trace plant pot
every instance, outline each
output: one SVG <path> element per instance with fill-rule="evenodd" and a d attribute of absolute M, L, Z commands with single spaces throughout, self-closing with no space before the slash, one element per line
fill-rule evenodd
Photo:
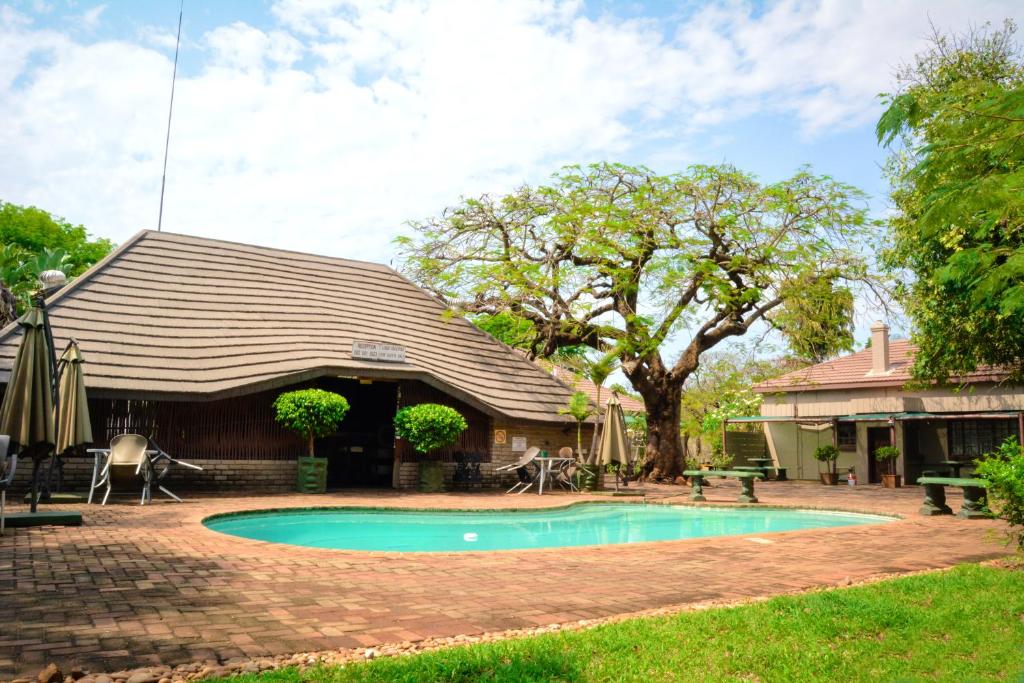
<path fill-rule="evenodd" d="M 419 491 L 426 493 L 436 493 L 444 491 L 444 473 L 443 464 L 439 461 L 432 461 L 421 461 L 419 464 Z"/>
<path fill-rule="evenodd" d="M 902 477 L 898 474 L 882 474 L 882 483 L 884 488 L 902 488 Z"/>
<path fill-rule="evenodd" d="M 322 493 L 326 492 L 327 470 L 328 458 L 308 457 L 299 457 L 298 462 L 298 469 L 296 490 L 301 493 Z"/>
<path fill-rule="evenodd" d="M 822 484 L 827 485 L 837 485 L 839 480 L 838 473 L 824 472 L 826 473 L 819 473 Z"/>

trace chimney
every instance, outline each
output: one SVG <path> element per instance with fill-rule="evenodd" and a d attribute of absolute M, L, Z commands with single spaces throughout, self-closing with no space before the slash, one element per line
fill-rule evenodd
<path fill-rule="evenodd" d="M 871 341 L 872 360 L 871 375 L 879 375 L 888 373 L 890 369 L 889 338 L 889 327 L 884 323 L 880 321 L 876 321 L 870 328 L 872 334 Z"/>

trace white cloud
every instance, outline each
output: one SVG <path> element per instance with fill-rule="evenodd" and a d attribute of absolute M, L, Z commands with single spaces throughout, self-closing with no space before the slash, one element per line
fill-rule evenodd
<path fill-rule="evenodd" d="M 93 7 L 82 14 L 78 20 L 82 28 L 91 31 L 99 27 L 102 15 L 107 7 L 104 3 Z"/>
<path fill-rule="evenodd" d="M 545 176 L 563 162 L 626 157 L 644 149 L 654 165 L 669 171 L 684 165 L 690 136 L 729 137 L 729 126 L 744 116 L 781 112 L 793 115 L 808 135 L 826 135 L 832 128 L 862 124 L 877 115 L 876 93 L 887 88 L 892 68 L 922 46 L 929 18 L 918 4 L 895 2 L 779 2 L 756 12 L 746 4 L 728 2 L 700 8 L 673 27 L 648 19 L 590 18 L 579 2 L 474 0 L 389 1 L 280 0 L 272 6 L 273 25 L 257 27 L 238 21 L 214 28 L 188 45 L 182 59 L 201 66 L 178 76 L 164 224 L 167 229 L 386 262 L 404 221 L 435 213 L 464 194 L 501 190 Z M 140 29 L 132 41 L 86 40 L 35 27 L 11 9 L 0 11 L 0 198 L 45 207 L 117 239 L 155 225 L 174 35 L 153 27 Z M 950 28 L 1021 13 L 1010 3 L 948 1 L 927 7 L 933 21 Z"/>

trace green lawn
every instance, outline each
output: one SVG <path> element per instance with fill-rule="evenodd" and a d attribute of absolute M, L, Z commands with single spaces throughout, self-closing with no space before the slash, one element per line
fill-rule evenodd
<path fill-rule="evenodd" d="M 776 599 L 753 605 L 633 620 L 588 630 L 437 651 L 408 657 L 302 671 L 288 670 L 234 679 L 261 683 L 313 681 L 710 681 L 751 680 L 774 681 L 872 681 L 940 680 L 945 681 L 1024 680 L 1024 572 L 968 565 L 947 572 L 909 577 L 864 586 Z"/>

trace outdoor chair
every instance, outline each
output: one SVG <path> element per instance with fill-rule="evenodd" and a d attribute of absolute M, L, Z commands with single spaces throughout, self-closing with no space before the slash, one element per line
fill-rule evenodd
<path fill-rule="evenodd" d="M 552 480 L 561 487 L 573 491 L 579 491 L 574 480 L 577 463 L 574 458 L 573 449 L 570 447 L 562 447 L 558 452 L 558 457 L 568 459 L 551 472 Z"/>
<path fill-rule="evenodd" d="M 177 465 L 201 471 L 201 467 L 175 459 L 150 440 L 140 434 L 120 434 L 111 439 L 109 452 L 102 467 L 98 463 L 94 468 L 93 478 L 89 498 L 90 503 L 96 489 L 106 485 L 106 491 L 101 504 L 106 504 L 115 482 L 119 485 L 141 484 L 140 506 L 152 501 L 152 488 L 155 484 L 158 489 L 178 502 L 184 502 L 160 483 L 168 474 L 171 468 Z"/>
<path fill-rule="evenodd" d="M 501 472 L 514 470 L 520 480 L 505 493 L 509 494 L 514 493 L 521 494 L 530 488 L 537 480 L 539 473 L 539 469 L 534 464 L 534 469 L 531 473 L 529 467 L 540 453 L 539 447 L 533 447 L 525 451 L 521 457 L 514 463 L 502 467 L 496 468 L 495 472 Z"/>
<path fill-rule="evenodd" d="M 17 461 L 17 455 L 15 454 L 8 456 L 10 445 L 10 437 L 7 435 L 0 435 L 0 535 L 4 535 L 5 523 L 5 514 L 6 492 L 13 482 L 15 474 Z"/>

